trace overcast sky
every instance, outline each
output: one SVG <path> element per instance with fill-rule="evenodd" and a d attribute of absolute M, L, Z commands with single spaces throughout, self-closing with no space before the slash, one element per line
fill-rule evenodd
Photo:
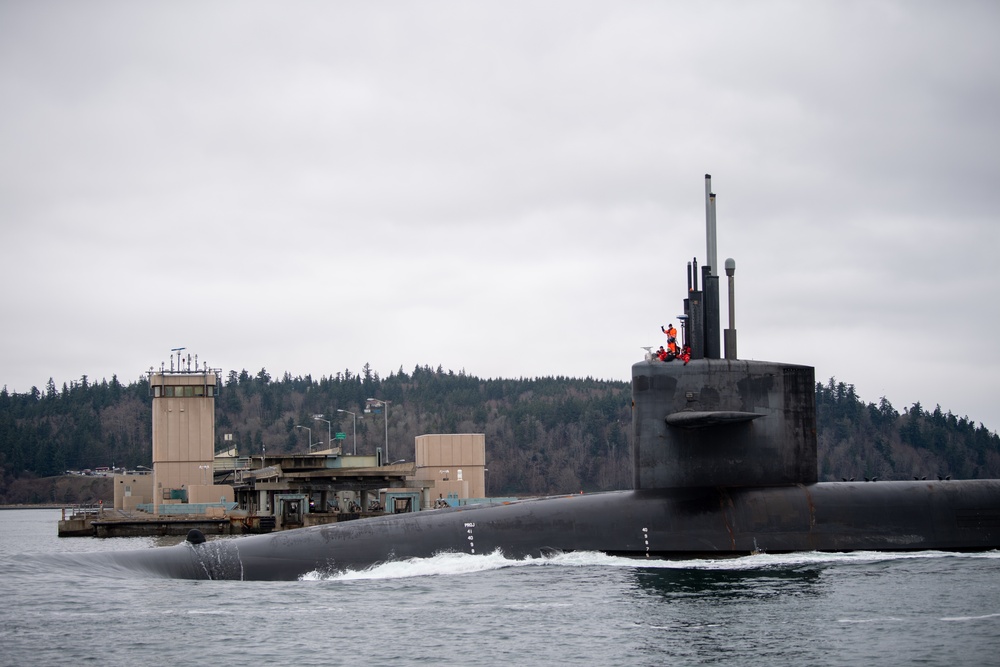
<path fill-rule="evenodd" d="M 710 173 L 718 201 L 718 255 L 736 259 L 736 316 L 740 357 L 815 365 L 817 378 L 852 382 L 865 402 L 887 397 L 899 411 L 919 401 L 1000 429 L 1000 267 L 1000 5 L 994 2 L 844 1 L 818 2 L 60 2 L 0 0 L 0 261 L 3 271 L 0 383 L 16 393 L 81 379 L 134 381 L 180 346 L 217 369 L 319 377 L 369 365 L 381 375 L 429 364 L 486 378 L 558 375 L 628 380 L 644 346 L 664 343 L 660 328 L 682 312 L 688 260 L 705 261 L 704 174 Z"/>

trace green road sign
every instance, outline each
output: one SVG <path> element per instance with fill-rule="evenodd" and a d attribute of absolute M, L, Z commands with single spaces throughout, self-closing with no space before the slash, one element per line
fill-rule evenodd
<path fill-rule="evenodd" d="M 346 438 L 346 434 L 342 432 L 339 432 L 335 434 L 335 439 L 338 440 L 343 440 Z"/>

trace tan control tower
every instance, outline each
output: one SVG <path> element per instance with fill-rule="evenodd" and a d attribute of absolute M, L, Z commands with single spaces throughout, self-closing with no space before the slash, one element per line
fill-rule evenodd
<path fill-rule="evenodd" d="M 232 500 L 233 492 L 231 486 L 214 486 L 214 401 L 218 391 L 219 371 L 205 366 L 199 371 L 196 357 L 182 355 L 184 348 L 175 348 L 172 352 L 169 369 L 163 364 L 159 372 L 150 371 L 150 390 L 152 401 L 153 514 L 160 514 L 162 505 L 208 503 Z"/>

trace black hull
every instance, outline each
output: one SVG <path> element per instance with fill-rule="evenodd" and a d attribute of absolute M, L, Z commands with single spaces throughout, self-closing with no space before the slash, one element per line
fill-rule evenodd
<path fill-rule="evenodd" d="M 670 489 L 573 495 L 380 517 L 269 534 L 147 550 L 101 554 L 122 567 L 159 576 L 198 579 L 293 580 L 312 572 L 331 573 L 347 569 L 361 569 L 381 562 L 431 556 L 443 552 L 486 554 L 500 549 L 508 558 L 541 557 L 555 552 L 590 551 L 640 558 L 677 558 L 708 554 L 719 556 L 766 552 L 881 550 L 988 550 L 1000 547 L 1000 480 L 951 482 L 824 483 L 775 487 Z"/>

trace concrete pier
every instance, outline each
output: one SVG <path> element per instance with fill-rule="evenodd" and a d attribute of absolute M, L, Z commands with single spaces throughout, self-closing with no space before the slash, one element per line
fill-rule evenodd
<path fill-rule="evenodd" d="M 95 520 L 91 522 L 94 537 L 118 537 L 163 536 L 167 535 L 186 536 L 191 529 L 197 529 L 206 535 L 227 535 L 244 533 L 239 523 L 234 531 L 233 522 L 228 518 L 215 519 L 204 517 L 195 518 L 162 517 L 156 518 Z"/>

